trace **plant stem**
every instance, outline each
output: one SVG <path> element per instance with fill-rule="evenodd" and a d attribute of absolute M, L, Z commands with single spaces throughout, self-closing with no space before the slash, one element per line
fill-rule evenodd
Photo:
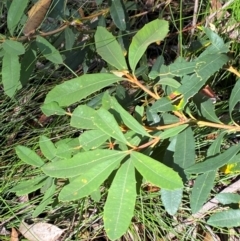
<path fill-rule="evenodd" d="M 131 75 L 132 74 L 125 74 L 125 77 L 126 75 L 128 81 L 136 85 L 151 96 L 155 99 L 158 100 L 160 97 L 148 89 L 143 85 L 140 83 L 136 77 Z"/>

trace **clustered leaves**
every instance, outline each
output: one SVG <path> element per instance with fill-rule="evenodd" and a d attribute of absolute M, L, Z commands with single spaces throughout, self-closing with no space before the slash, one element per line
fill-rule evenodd
<path fill-rule="evenodd" d="M 148 80 L 144 84 L 140 81 L 141 69 L 139 62 L 150 44 L 160 44 L 168 34 L 168 21 L 157 19 L 147 24 L 134 35 L 129 46 L 122 47 L 116 37 L 104 27 L 98 26 L 94 36 L 97 53 L 106 61 L 109 70 L 105 69 L 100 73 L 86 74 L 64 82 L 54 87 L 47 95 L 41 109 L 46 116 L 55 115 L 69 115 L 71 126 L 84 132 L 77 138 L 67 139 L 53 143 L 47 136 L 41 136 L 39 143 L 43 158 L 39 157 L 35 152 L 24 146 L 16 146 L 16 152 L 19 158 L 26 163 L 40 169 L 43 174 L 17 185 L 10 190 L 18 195 L 24 195 L 44 187 L 46 189 L 43 199 L 32 215 L 36 217 L 52 202 L 51 197 L 57 193 L 59 201 L 65 202 L 74 201 L 100 191 L 100 187 L 104 184 L 108 190 L 108 194 L 104 207 L 103 219 L 106 232 L 109 238 L 114 240 L 120 237 L 127 231 L 134 213 L 135 203 L 138 191 L 136 183 L 144 183 L 148 182 L 160 188 L 162 201 L 167 212 L 171 215 L 175 215 L 181 203 L 184 184 L 188 182 L 192 174 L 198 174 L 190 196 L 191 212 L 196 213 L 208 199 L 218 170 L 225 165 L 239 162 L 239 145 L 235 145 L 221 154 L 220 150 L 221 142 L 227 131 L 221 133 L 208 150 L 207 157 L 200 163 L 195 163 L 195 141 L 193 127 L 208 127 L 225 129 L 229 131 L 240 131 L 234 120 L 232 125 L 223 124 L 215 113 L 214 105 L 210 100 L 198 93 L 207 83 L 210 77 L 224 65 L 229 60 L 226 54 L 229 50 L 229 43 L 225 44 L 217 34 L 207 28 L 201 28 L 207 38 L 207 42 L 198 57 L 189 62 L 179 57 L 171 65 L 165 65 L 163 55 L 158 57 L 148 74 Z M 62 56 L 58 50 L 43 37 L 37 36 L 35 41 L 36 47 L 30 46 L 26 51 L 22 44 L 12 40 L 6 40 L 2 46 L 5 52 L 3 59 L 3 81 L 5 93 L 9 96 L 13 96 L 20 83 L 15 81 L 20 79 L 20 71 L 19 56 L 25 54 L 24 58 L 30 54 L 34 60 L 37 51 L 49 61 L 55 64 L 64 64 Z M 124 81 L 141 90 L 145 99 L 145 103 L 138 102 L 131 114 L 129 108 L 131 103 L 121 104 L 121 96 L 115 89 L 122 90 L 121 94 L 126 96 L 129 92 L 120 85 Z M 110 10 L 115 23 L 121 31 L 125 31 L 127 23 L 122 18 L 124 12 L 118 11 L 123 9 L 118 1 L 113 1 Z M 211 217 L 208 224 L 215 226 L 226 226 L 227 221 L 218 222 L 234 215 L 239 215 L 237 210 L 230 210 Z M 239 82 L 237 82 L 232 92 L 229 104 L 229 111 L 231 118 L 235 106 L 238 102 Z M 101 97 L 94 107 L 87 104 L 79 104 L 84 99 L 102 89 Z M 221 202 L 235 202 L 239 201 L 239 196 L 218 197 Z M 64 185 L 59 189 L 57 185 L 56 179 L 64 179 Z M 13 20 L 8 20 L 10 33 L 14 31 Z M 74 104 L 74 109 L 71 113 L 66 107 Z M 239 221 L 232 221 L 230 226 L 239 225 Z M 162 145 L 164 140 L 168 140 L 168 147 Z M 197 109 L 197 115 L 192 110 L 191 105 Z M 126 59 L 124 49 L 128 50 Z M 107 179 L 113 174 L 113 179 Z"/>

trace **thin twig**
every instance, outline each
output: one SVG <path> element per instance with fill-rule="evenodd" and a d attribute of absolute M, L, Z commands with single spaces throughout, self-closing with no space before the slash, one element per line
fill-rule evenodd
<path fill-rule="evenodd" d="M 191 39 L 193 37 L 195 29 L 195 27 L 197 23 L 197 14 L 198 10 L 199 0 L 195 0 L 194 8 L 193 17 L 192 24 L 191 35 Z"/>

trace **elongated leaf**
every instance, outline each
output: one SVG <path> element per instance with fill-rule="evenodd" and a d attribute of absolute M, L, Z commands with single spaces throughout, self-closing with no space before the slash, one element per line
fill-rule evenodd
<path fill-rule="evenodd" d="M 9 96 L 9 97 L 13 97 L 17 89 L 18 89 L 21 87 L 20 78 L 20 65 L 19 60 L 17 55 L 12 55 L 5 53 L 2 62 L 2 80 L 5 94 Z"/>
<path fill-rule="evenodd" d="M 122 2 L 121 0 L 115 1 L 117 0 L 112 0 L 111 2 L 110 13 L 113 20 L 115 24 L 120 30 L 124 31 L 126 28 L 126 21 L 125 12 L 123 7 Z"/>
<path fill-rule="evenodd" d="M 227 150 L 225 152 L 214 157 L 209 158 L 208 157 L 206 161 L 199 163 L 196 164 L 186 169 L 186 172 L 191 173 L 202 173 L 216 170 L 226 164 L 231 162 L 231 161 L 239 151 L 240 147 L 239 143 L 238 145 L 233 146 Z"/>
<path fill-rule="evenodd" d="M 29 0 L 20 0 L 22 1 L 17 0 L 13 0 L 11 3 L 9 10 L 7 14 L 7 24 L 10 34 L 13 35 L 14 31 L 17 26 L 17 25 L 21 19 L 22 16 L 26 7 L 27 7 Z"/>
<path fill-rule="evenodd" d="M 48 204 L 49 205 L 52 201 L 52 199 L 55 193 L 56 187 L 54 183 L 53 183 L 50 188 L 46 191 L 42 200 L 38 205 L 34 211 L 32 215 L 34 217 L 36 217 L 44 211 Z"/>
<path fill-rule="evenodd" d="M 18 145 L 15 149 L 16 151 L 17 156 L 23 161 L 28 164 L 34 166 L 40 167 L 45 164 L 44 162 L 35 152 L 28 148 L 27 147 Z"/>
<path fill-rule="evenodd" d="M 150 107 L 150 111 L 155 113 L 158 112 L 173 111 L 174 109 L 174 107 L 171 100 L 167 97 L 162 97 L 162 98 L 158 100 Z"/>
<path fill-rule="evenodd" d="M 240 93 L 240 78 L 239 78 L 234 87 L 232 90 L 231 95 L 229 101 L 229 111 L 231 119 L 232 119 L 232 113 L 234 109 L 234 108 L 239 101 L 240 101 L 239 97 Z"/>
<path fill-rule="evenodd" d="M 36 44 L 37 43 L 33 42 L 28 46 L 28 48 L 26 52 L 22 58 L 21 61 L 21 62 L 20 81 L 23 86 L 27 84 L 32 73 L 35 67 L 35 65 L 37 61 L 36 55 L 37 51 L 36 48 Z"/>
<path fill-rule="evenodd" d="M 177 62 L 175 62 L 167 66 L 166 65 L 162 65 L 160 71 L 159 76 L 162 77 L 168 77 L 182 76 L 184 75 L 193 73 L 196 66 L 196 63 L 194 62 L 186 62 L 184 61 L 183 63 Z"/>
<path fill-rule="evenodd" d="M 108 177 L 115 168 L 119 165 L 121 160 L 120 159 L 116 159 L 114 160 L 110 159 L 100 164 L 96 165 L 89 170 L 84 173 L 80 176 L 76 178 L 66 186 L 62 189 L 59 195 L 59 199 L 62 201 L 67 201 L 76 200 L 89 195 L 101 185 Z"/>
<path fill-rule="evenodd" d="M 209 196 L 210 192 L 214 185 L 214 180 L 216 175 L 216 171 L 209 171 L 197 177 L 194 184 L 190 198 L 190 204 L 192 212 L 193 213 L 194 213 L 198 212 L 206 201 Z"/>
<path fill-rule="evenodd" d="M 11 40 L 5 40 L 3 44 L 2 45 L 2 46 L 6 53 L 10 54 L 11 55 L 21 55 L 25 53 L 25 49 L 22 43 Z"/>
<path fill-rule="evenodd" d="M 156 79 L 154 78 L 158 77 L 159 72 L 161 67 L 164 63 L 164 59 L 162 55 L 161 55 L 158 57 L 157 58 L 148 76 L 149 76 L 150 79 Z"/>
<path fill-rule="evenodd" d="M 211 41 L 211 45 L 207 47 L 207 49 L 200 55 L 203 56 L 207 54 L 212 54 L 227 53 L 229 50 L 229 43 L 225 44 L 222 37 L 221 37 L 216 33 L 209 28 L 203 28 L 204 31 L 210 40 Z"/>
<path fill-rule="evenodd" d="M 120 160 L 124 158 L 124 157 L 128 154 L 120 151 L 110 150 L 97 149 L 99 150 L 95 150 L 87 152 L 82 152 L 77 154 L 73 157 L 69 159 L 66 159 L 44 165 L 41 170 L 49 176 L 54 177 L 62 177 L 62 178 L 79 176 L 89 170 L 95 166 L 110 160 L 114 161 L 115 160 Z"/>
<path fill-rule="evenodd" d="M 46 176 L 39 176 L 32 179 L 28 180 L 20 182 L 20 183 L 15 186 L 11 189 L 10 188 L 10 192 L 16 192 L 16 195 L 19 196 L 25 195 L 30 193 L 39 189 L 44 185 L 47 178 Z"/>
<path fill-rule="evenodd" d="M 45 98 L 45 103 L 48 103 L 54 101 L 58 102 L 60 106 L 68 106 L 76 102 L 81 100 L 91 94 L 105 87 L 122 80 L 123 79 L 112 74 L 106 73 L 98 73 L 96 74 L 87 74 L 73 79 L 65 82 L 57 86 L 50 91 L 47 95 L 46 100 Z"/>
<path fill-rule="evenodd" d="M 36 29 L 40 26 L 46 14 L 49 9 L 52 0 L 39 0 L 34 4 L 28 12 L 28 19 L 24 27 L 23 32 L 25 36 L 28 36 L 34 33 Z M 55 4 L 55 9 L 57 6 L 55 2 Z"/>
<path fill-rule="evenodd" d="M 65 49 L 67 50 L 71 50 L 75 41 L 75 34 L 71 28 L 66 28 L 64 32 L 65 34 Z"/>
<path fill-rule="evenodd" d="M 66 115 L 66 111 L 58 105 L 58 103 L 54 101 L 55 102 L 51 102 L 43 105 L 41 107 L 42 112 L 47 116 L 56 115 Z"/>
<path fill-rule="evenodd" d="M 159 82 L 157 82 L 159 83 L 157 84 L 170 86 L 176 89 L 180 87 L 181 85 L 177 80 L 170 78 L 161 78 Z"/>
<path fill-rule="evenodd" d="M 95 40 L 96 48 L 98 53 L 105 61 L 119 70 L 128 70 L 125 58 L 123 53 L 121 47 L 113 35 L 106 30 L 106 28 L 102 27 L 99 26 L 95 34 Z"/>
<path fill-rule="evenodd" d="M 72 148 L 69 144 L 68 146 L 68 143 L 62 143 L 64 142 L 60 143 L 61 144 L 57 145 L 56 154 L 56 156 L 62 159 L 66 159 L 69 160 L 71 158 L 72 154 L 73 150 L 74 152 L 73 146 Z"/>
<path fill-rule="evenodd" d="M 162 189 L 161 192 L 161 199 L 166 210 L 170 215 L 175 215 L 181 203 L 182 198 L 183 190 L 181 187 L 180 189 L 172 190 L 168 190 Z"/>
<path fill-rule="evenodd" d="M 208 157 L 213 156 L 216 154 L 219 154 L 220 152 L 221 145 L 223 141 L 223 137 L 228 133 L 226 131 L 222 131 L 214 141 L 208 149 L 207 151 L 207 155 Z"/>
<path fill-rule="evenodd" d="M 164 139 L 165 139 L 175 136 L 182 131 L 189 125 L 187 124 L 182 124 L 184 125 L 177 126 L 164 131 L 165 132 L 160 133 L 159 137 L 163 140 Z"/>
<path fill-rule="evenodd" d="M 132 42 L 129 48 L 129 55 L 128 57 L 130 66 L 133 72 L 135 72 L 135 69 L 138 62 L 149 45 L 152 43 L 163 40 L 166 36 L 168 32 L 168 22 L 164 20 L 157 19 L 145 25 L 142 29 L 138 31 L 136 35 L 133 37 Z"/>
<path fill-rule="evenodd" d="M 141 124 L 131 115 L 120 105 L 114 97 L 111 97 L 109 94 L 108 98 L 110 103 L 111 110 L 112 109 L 118 112 L 118 113 L 121 117 L 125 125 L 135 132 L 140 134 L 144 136 L 150 136 Z"/>
<path fill-rule="evenodd" d="M 198 59 L 197 62 L 195 70 L 195 74 L 193 74 L 190 76 L 186 75 L 183 79 L 183 84 L 179 87 L 178 91 L 183 94 L 184 98 L 184 103 L 186 104 L 189 98 L 195 95 L 205 84 L 209 77 L 215 73 L 217 71 L 228 61 L 228 57 L 224 54 L 215 55 L 215 54 L 204 55 L 203 57 Z"/>
<path fill-rule="evenodd" d="M 152 125 L 160 122 L 160 118 L 158 114 L 155 112 L 151 112 L 149 107 L 147 107 L 146 112 L 147 121 L 151 124 L 149 125 Z"/>
<path fill-rule="evenodd" d="M 218 213 L 211 215 L 211 216 L 207 222 L 208 225 L 214 226 L 219 228 L 220 227 L 226 227 L 230 228 L 231 227 L 236 227 L 240 226 L 240 210 L 233 210 L 232 209 L 225 211 L 220 211 L 222 212 Z"/>
<path fill-rule="evenodd" d="M 56 148 L 55 146 L 50 139 L 45 136 L 40 136 L 39 143 L 41 151 L 46 158 L 51 161 L 52 160 L 55 158 L 56 154 Z"/>
<path fill-rule="evenodd" d="M 97 115 L 95 115 L 93 121 L 96 127 L 102 131 L 106 134 L 117 140 L 126 144 L 127 144 L 127 141 L 122 132 L 120 128 L 113 115 L 111 114 L 106 110 L 102 108 L 101 108 L 97 111 Z"/>
<path fill-rule="evenodd" d="M 99 187 L 99 188 L 93 191 L 90 196 L 91 196 L 91 199 L 95 202 L 99 202 L 101 199 L 101 189 L 100 191 L 101 187 Z"/>
<path fill-rule="evenodd" d="M 131 222 L 133 216 L 136 199 L 136 189 L 135 170 L 132 161 L 128 160 L 122 165 L 115 176 L 113 181 L 109 190 L 108 196 L 104 208 L 104 213 L 103 217 L 104 221 L 104 227 L 106 231 L 108 236 L 111 240 L 115 240 L 121 237 L 127 230 Z"/>
<path fill-rule="evenodd" d="M 38 35 L 36 39 L 36 42 L 39 49 L 46 59 L 47 59 L 53 63 L 58 64 L 62 64 L 63 62 L 63 61 L 62 57 L 57 49 L 44 38 L 39 35 Z"/>
<path fill-rule="evenodd" d="M 171 124 L 179 122 L 179 118 L 172 114 L 167 113 L 163 113 L 161 116 L 162 119 L 164 124 L 167 125 L 167 124 Z"/>
<path fill-rule="evenodd" d="M 80 146 L 86 151 L 90 150 L 91 149 L 95 149 L 104 143 L 109 137 L 109 135 L 105 134 L 103 131 L 99 130 L 89 130 L 91 131 L 86 131 L 80 135 L 79 140 Z"/>
<path fill-rule="evenodd" d="M 96 111 L 92 108 L 85 105 L 81 105 L 77 107 L 72 114 L 71 118 L 70 125 L 77 128 L 86 129 L 96 129 L 96 127 L 94 123 L 93 124 L 93 119 L 96 114 Z"/>
<path fill-rule="evenodd" d="M 199 115 L 203 117 L 207 120 L 218 123 L 222 123 L 221 122 L 217 116 L 216 117 L 215 109 L 214 105 L 211 99 L 208 99 L 200 103 L 197 103 L 198 107 L 198 109 Z"/>
<path fill-rule="evenodd" d="M 170 168 L 146 155 L 133 151 L 131 154 L 131 159 L 133 162 L 135 167 L 146 180 L 159 187 L 164 189 L 171 190 L 178 189 L 183 187 L 182 181 L 177 172 L 173 171 L 174 170 Z"/>
<path fill-rule="evenodd" d="M 235 203 L 239 203 L 240 201 L 240 195 L 235 193 L 221 193 L 217 194 L 215 198 L 221 203 L 225 205 Z"/>
<path fill-rule="evenodd" d="M 190 166 L 192 166 L 195 162 L 195 141 L 192 129 L 190 128 L 191 127 L 187 128 L 179 134 L 177 136 L 176 145 L 174 155 L 174 163 L 178 165 L 180 167 L 184 169 L 185 169 Z"/>

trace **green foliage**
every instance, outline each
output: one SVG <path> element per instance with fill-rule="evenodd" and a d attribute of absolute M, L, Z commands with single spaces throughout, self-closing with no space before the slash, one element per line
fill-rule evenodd
<path fill-rule="evenodd" d="M 36 217 L 52 204 L 54 195 L 61 202 L 70 202 L 90 196 L 95 200 L 105 201 L 103 215 L 104 227 L 109 238 L 114 241 L 126 233 L 136 210 L 135 207 L 137 194 L 142 184 L 150 184 L 159 187 L 163 206 L 170 215 L 175 215 L 181 205 L 185 183 L 191 178 L 191 174 L 199 174 L 189 197 L 192 213 L 198 212 L 209 197 L 218 169 L 227 164 L 235 163 L 239 148 L 238 144 L 221 153 L 221 144 L 226 133 L 222 132 L 207 151 L 207 155 L 201 163 L 195 163 L 196 153 L 196 144 L 194 130 L 204 127 L 221 128 L 232 132 L 239 131 L 239 127 L 233 120 L 231 125 L 221 123 L 211 100 L 202 96 L 198 93 L 208 83 L 209 79 L 229 61 L 227 54 L 230 45 L 224 43 L 223 39 L 210 29 L 202 28 L 202 33 L 208 40 L 209 45 L 203 48 L 198 56 L 194 56 L 189 62 L 179 57 L 172 63 L 166 66 L 163 54 L 158 57 L 152 68 L 148 69 L 146 61 L 146 51 L 150 45 L 157 47 L 167 37 L 169 26 L 168 21 L 157 19 L 144 25 L 132 38 L 123 36 L 129 31 L 128 5 L 121 1 L 111 1 L 111 7 L 100 14 L 96 23 L 74 16 L 62 26 L 58 26 L 60 30 L 53 32 L 54 37 L 49 34 L 38 33 L 34 36 L 27 36 L 32 40 L 29 45 L 27 37 L 23 36 L 19 39 L 6 36 L 2 47 L 2 81 L 5 94 L 12 98 L 20 87 L 26 84 L 34 74 L 36 61 L 42 61 L 46 71 L 62 73 L 62 69 L 66 67 L 68 75 L 74 73 L 75 77 L 57 84 L 47 95 L 41 109 L 46 116 L 56 115 L 69 117 L 70 127 L 76 130 L 78 137 L 60 140 L 56 142 L 43 135 L 39 139 L 39 145 L 42 155 L 41 157 L 32 150 L 20 145 L 15 148 L 17 156 L 25 163 L 34 167 L 42 174 L 30 180 L 24 180 L 10 190 L 21 196 L 41 189 L 43 198 L 31 216 Z M 8 27 L 10 35 L 14 35 L 16 28 L 22 27 L 21 19 L 28 2 L 24 1 L 16 13 L 17 0 L 13 0 L 9 10 Z M 226 226 L 226 220 L 233 215 L 234 209 L 211 216 L 208 223 L 214 226 Z M 240 87 L 238 80 L 233 89 L 229 103 L 229 111 L 232 121 Z M 96 53 L 106 62 L 104 66 L 91 73 L 91 62 Z M 109 12 L 119 32 L 112 28 L 106 28 L 103 16 Z M 79 78 L 74 72 L 81 64 L 83 73 Z M 228 226 L 235 226 L 240 223 L 235 219 Z M 102 187 L 108 192 L 106 196 L 102 195 Z M 139 89 L 130 93 L 133 88 L 130 85 Z M 237 198 L 227 197 L 235 202 Z M 89 45 L 93 39 L 95 45 Z M 95 1 L 100 5 L 103 1 Z"/>
<path fill-rule="evenodd" d="M 213 214 L 209 219 L 207 223 L 210 225 L 218 227 L 236 227 L 240 225 L 239 216 L 240 218 L 240 210 L 226 210 L 228 211 L 223 211 L 219 213 Z"/>

